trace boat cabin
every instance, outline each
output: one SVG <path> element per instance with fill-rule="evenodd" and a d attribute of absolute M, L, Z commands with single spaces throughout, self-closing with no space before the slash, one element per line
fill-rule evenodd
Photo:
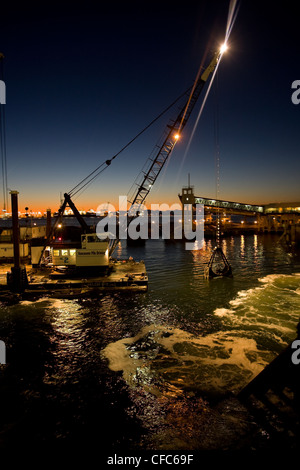
<path fill-rule="evenodd" d="M 51 247 L 50 257 L 52 258 L 52 264 L 56 266 L 93 267 L 104 267 L 109 265 L 109 254 L 110 240 L 106 234 L 102 234 L 106 237 L 100 238 L 95 232 L 90 234 L 81 234 L 81 247 L 77 248 L 57 245 Z"/>

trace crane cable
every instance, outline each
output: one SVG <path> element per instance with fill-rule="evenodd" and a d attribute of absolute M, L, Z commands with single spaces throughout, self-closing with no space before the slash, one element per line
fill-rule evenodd
<path fill-rule="evenodd" d="M 218 74 L 217 76 L 215 94 L 214 124 L 214 142 L 215 154 L 216 192 L 217 214 L 216 245 L 212 253 L 209 261 L 204 271 L 204 277 L 207 279 L 211 279 L 217 277 L 232 277 L 232 269 L 220 245 L 220 209 L 219 202 L 220 180 L 220 159 L 219 136 L 219 124 L 218 91 Z"/>
<path fill-rule="evenodd" d="M 3 212 L 6 213 L 8 212 L 8 198 L 7 175 L 7 169 L 6 146 L 6 136 L 5 113 L 5 100 L 4 103 L 0 103 L 0 146 L 1 158 L 2 170 L 3 192 Z M 4 55 L 0 52 L 0 80 L 4 82 L 4 73 L 3 69 Z"/>
<path fill-rule="evenodd" d="M 215 169 L 216 177 L 215 175 L 216 183 L 216 190 L 217 212 L 217 222 L 216 239 L 216 243 L 217 247 L 220 247 L 220 209 L 218 201 L 219 201 L 220 183 L 220 158 L 219 135 L 219 119 L 218 96 L 218 73 L 216 73 L 215 101 L 214 125 L 214 135 L 215 157 Z"/>
<path fill-rule="evenodd" d="M 133 138 L 110 159 L 107 160 L 101 164 L 93 171 L 83 179 L 75 186 L 68 192 L 69 196 L 73 197 L 80 192 L 85 188 L 92 183 L 92 181 L 100 175 L 104 171 L 108 168 L 113 160 L 118 156 L 149 128 L 159 119 L 180 100 L 184 96 L 188 94 L 192 88 L 192 85 L 166 108 L 155 118 L 144 128 Z"/>

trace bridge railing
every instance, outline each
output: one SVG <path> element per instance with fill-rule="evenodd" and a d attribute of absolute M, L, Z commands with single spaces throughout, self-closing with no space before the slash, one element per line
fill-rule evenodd
<path fill-rule="evenodd" d="M 264 208 L 263 206 L 247 204 L 240 203 L 236 202 L 232 202 L 219 200 L 209 199 L 200 197 L 196 197 L 195 199 L 195 203 L 198 204 L 202 204 L 206 206 L 214 207 L 218 207 L 226 209 L 230 209 L 243 211 L 252 212 L 264 213 Z"/>

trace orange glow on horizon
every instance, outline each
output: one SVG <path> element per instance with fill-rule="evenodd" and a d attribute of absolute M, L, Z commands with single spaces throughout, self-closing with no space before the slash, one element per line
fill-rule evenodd
<path fill-rule="evenodd" d="M 47 203 L 42 205 L 42 202 L 40 201 L 39 205 L 28 205 L 28 210 L 25 210 L 25 206 L 19 198 L 18 210 L 20 217 L 29 217 L 27 218 L 36 217 L 41 217 L 46 216 L 48 208 L 50 209 L 52 215 L 58 211 L 61 205 L 54 202 L 51 204 Z M 117 198 L 116 201 L 111 201 L 109 202 L 103 201 L 98 204 L 88 203 L 82 203 L 75 201 L 75 205 L 80 213 L 84 214 L 87 213 L 97 213 L 99 206 L 102 206 L 102 211 L 105 210 L 105 206 L 109 207 L 109 209 L 115 208 L 117 212 L 119 209 L 119 201 Z M 147 210 L 150 210 L 152 204 L 169 206 L 170 207 L 176 204 L 180 204 L 179 198 L 171 200 L 171 198 L 165 200 L 162 196 L 159 201 L 158 199 L 145 201 L 144 205 Z M 10 205 L 8 211 L 0 211 L 0 217 L 11 216 L 11 210 Z M 68 206 L 65 211 L 65 215 L 71 215 L 72 211 Z M 130 209 L 130 204 L 128 200 L 127 208 Z"/>

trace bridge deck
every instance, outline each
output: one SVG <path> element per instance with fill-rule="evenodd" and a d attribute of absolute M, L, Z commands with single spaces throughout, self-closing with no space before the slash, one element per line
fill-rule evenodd
<path fill-rule="evenodd" d="M 229 210 L 233 210 L 249 212 L 256 213 L 264 213 L 264 206 L 248 204 L 241 203 L 228 201 L 219 200 L 211 199 L 200 197 L 195 197 L 195 203 L 198 204 L 202 204 L 206 206 L 219 208 L 223 208 Z"/>
<path fill-rule="evenodd" d="M 194 204 L 202 204 L 207 207 L 216 208 L 220 208 L 225 209 L 228 211 L 243 212 L 255 214 L 269 215 L 274 214 L 300 214 L 300 202 L 282 203 L 274 203 L 263 205 L 257 205 L 223 200 L 201 197 L 194 196 L 192 189 L 189 195 L 193 197 Z M 179 197 L 182 203 L 182 194 L 179 194 Z"/>

